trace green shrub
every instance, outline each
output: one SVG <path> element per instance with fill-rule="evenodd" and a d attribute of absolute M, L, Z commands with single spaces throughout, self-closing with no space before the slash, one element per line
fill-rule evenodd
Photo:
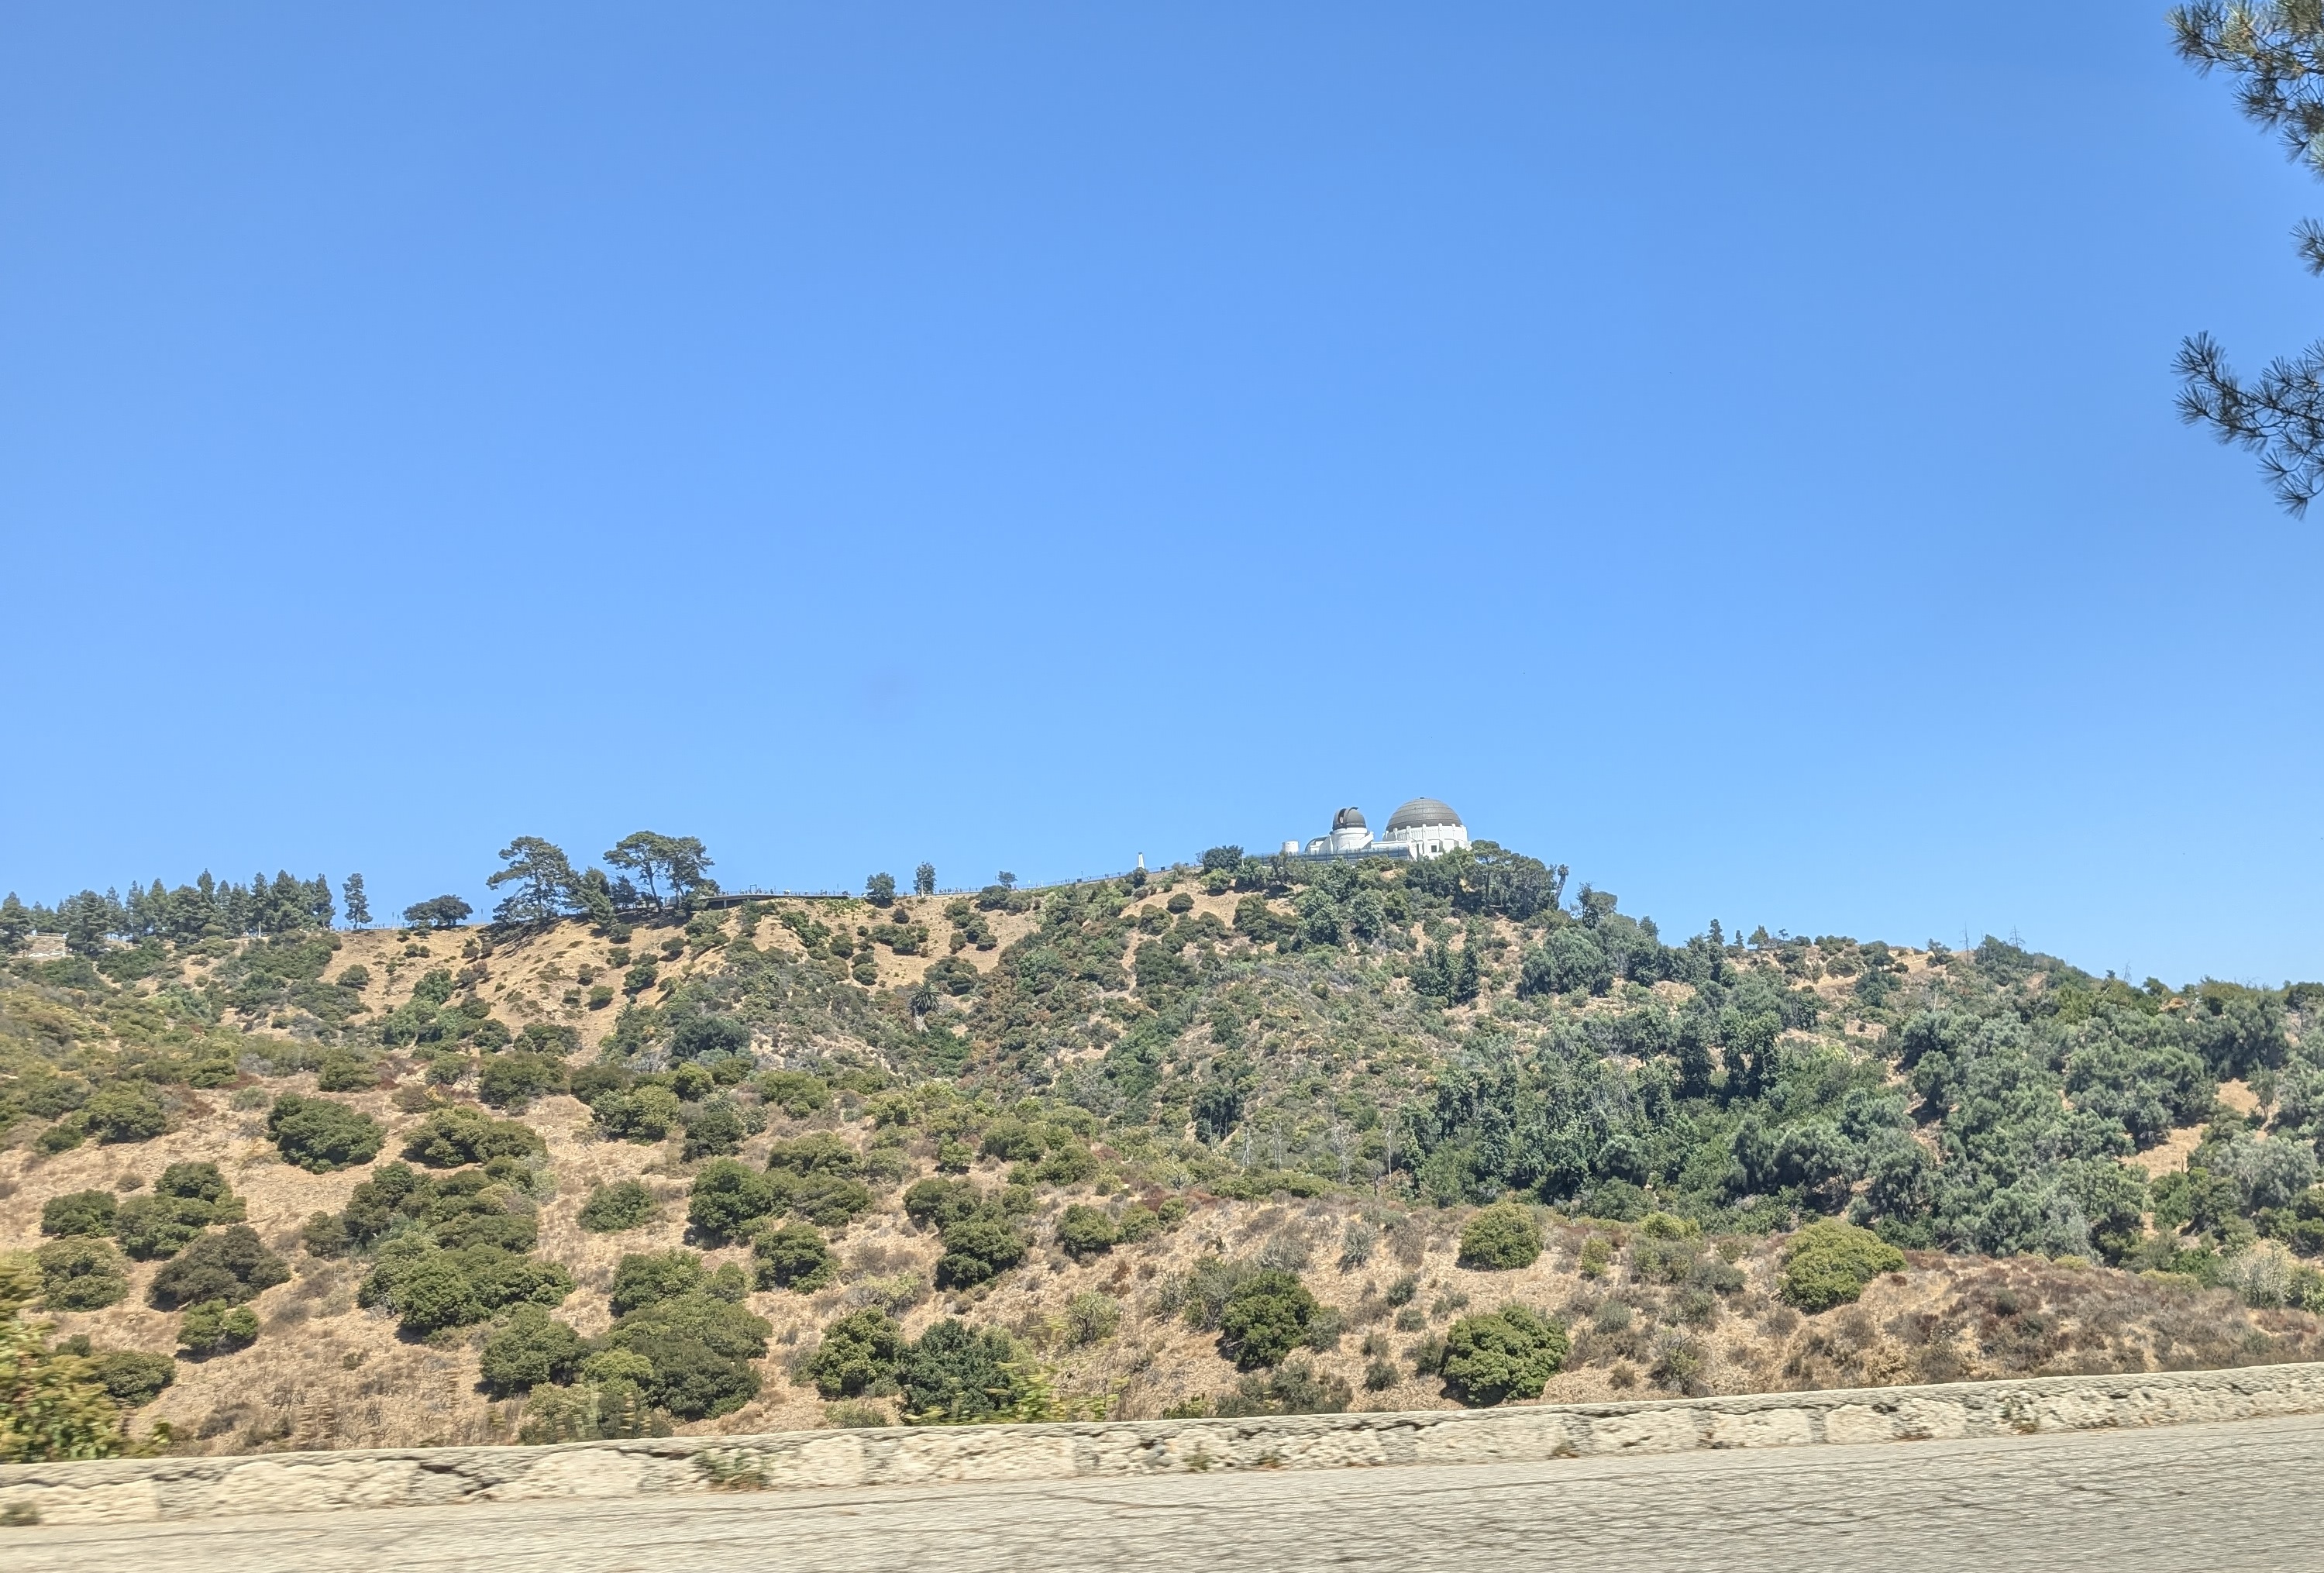
<path fill-rule="evenodd" d="M 1219 1314 L 1222 1348 L 1244 1369 L 1277 1365 L 1291 1349 L 1305 1342 L 1317 1309 L 1316 1302 L 1294 1273 L 1270 1269 L 1255 1272 L 1227 1296 Z"/>
<path fill-rule="evenodd" d="M 1120 1243 L 1127 1244 L 1140 1242 L 1162 1232 L 1166 1225 L 1163 1214 L 1134 1201 L 1124 1207 L 1116 1221 Z M 1165 1210 L 1173 1204 L 1165 1202 Z"/>
<path fill-rule="evenodd" d="M 1263 1375 L 1256 1374 L 1241 1377 L 1233 1392 L 1220 1396 L 1210 1405 L 1210 1413 L 1220 1418 L 1313 1413 L 1340 1413 L 1347 1411 L 1354 1395 L 1351 1385 L 1342 1376 L 1317 1373 L 1305 1358 L 1294 1359 Z"/>
<path fill-rule="evenodd" d="M 533 1173 L 515 1159 L 496 1158 L 481 1166 L 441 1176 L 428 1176 L 400 1162 L 382 1165 L 370 1179 L 354 1187 L 345 1213 L 337 1219 L 318 1214 L 304 1231 L 309 1251 L 328 1256 L 382 1238 L 407 1221 L 426 1225 L 426 1237 L 443 1246 L 489 1245 L 511 1251 L 530 1250 L 538 1235 L 537 1219 L 509 1193 L 531 1189 Z"/>
<path fill-rule="evenodd" d="M 264 1246 L 254 1231 L 246 1225 L 234 1223 L 219 1233 L 204 1235 L 162 1267 L 154 1278 L 150 1292 L 152 1304 L 163 1310 L 214 1300 L 235 1305 L 247 1301 L 264 1290 L 290 1280 L 290 1267 Z"/>
<path fill-rule="evenodd" d="M 498 1311 L 528 1302 L 550 1308 L 561 1303 L 571 1292 L 574 1280 L 564 1267 L 485 1244 L 447 1248 L 432 1245 L 424 1234 L 411 1233 L 391 1238 L 382 1248 L 377 1264 L 358 1290 L 357 1303 L 366 1308 L 382 1306 L 396 1311 L 406 1331 L 423 1333 L 483 1321 Z"/>
<path fill-rule="evenodd" d="M 286 1093 L 276 1099 L 266 1120 L 267 1132 L 286 1162 L 315 1173 L 326 1173 L 365 1164 L 374 1158 L 386 1139 L 383 1128 L 370 1118 L 333 1100 Z"/>
<path fill-rule="evenodd" d="M 690 1294 L 656 1302 L 617 1320 L 605 1337 L 610 1348 L 641 1356 L 650 1362 L 653 1375 L 644 1388 L 652 1403 L 684 1420 L 710 1418 L 740 1409 L 760 1392 L 761 1379 L 752 1363 L 765 1355 L 771 1328 L 766 1320 L 733 1303 L 708 1294 Z"/>
<path fill-rule="evenodd" d="M 719 1158 L 706 1164 L 693 1180 L 688 1203 L 687 1220 L 705 1236 L 720 1242 L 742 1237 L 757 1222 L 774 1211 L 781 1199 L 772 1180 L 733 1159 Z"/>
<path fill-rule="evenodd" d="M 154 1183 L 154 1193 L 169 1197 L 200 1201 L 213 1208 L 212 1222 L 238 1222 L 242 1212 L 227 1182 L 215 1163 L 188 1161 L 169 1164 Z"/>
<path fill-rule="evenodd" d="M 678 1059 L 700 1062 L 731 1058 L 742 1059 L 749 1052 L 750 1031 L 742 1023 L 732 1017 L 719 1015 L 689 1015 L 679 1019 L 670 1033 L 669 1053 Z"/>
<path fill-rule="evenodd" d="M 1709 1389 L 1702 1378 L 1710 1357 L 1704 1348 L 1698 1340 L 1673 1333 L 1665 1336 L 1657 1344 L 1650 1375 L 1658 1386 L 1699 1397 Z"/>
<path fill-rule="evenodd" d="M 147 1083 L 116 1081 L 103 1085 L 94 1092 L 79 1112 L 88 1132 L 106 1143 L 124 1143 L 146 1140 L 161 1134 L 167 1122 L 159 1093 Z"/>
<path fill-rule="evenodd" d="M 1055 1230 L 1059 1246 L 1078 1259 L 1110 1251 L 1120 1239 L 1120 1230 L 1114 1219 L 1102 1209 L 1078 1203 L 1066 1207 Z"/>
<path fill-rule="evenodd" d="M 836 1278 L 838 1261 L 822 1235 L 811 1226 L 802 1223 L 789 1223 L 761 1233 L 752 1243 L 757 1263 L 757 1288 L 779 1288 L 807 1294 L 821 1288 Z"/>
<path fill-rule="evenodd" d="M 1099 1164 L 1090 1148 L 1081 1142 L 1065 1142 L 1060 1144 L 1036 1165 L 1033 1177 L 1040 1182 L 1058 1186 L 1067 1186 L 1087 1182 L 1098 1174 Z"/>
<path fill-rule="evenodd" d="M 826 1229 L 840 1228 L 871 1208 L 874 1200 L 868 1187 L 859 1181 L 829 1173 L 812 1173 L 800 1177 L 778 1170 L 767 1176 L 776 1191 L 779 1207 Z"/>
<path fill-rule="evenodd" d="M 27 1258 L 0 1267 L 0 1463 L 20 1463 L 114 1457 L 128 1449 L 121 1406 L 93 1375 L 91 1362 L 48 1346 L 42 1328 L 9 1313 L 20 1295 L 31 1292 L 38 1273 Z"/>
<path fill-rule="evenodd" d="M 585 1231 L 601 1233 L 621 1232 L 641 1227 L 653 1218 L 657 1210 L 652 1192 L 638 1180 L 625 1180 L 595 1186 L 577 1214 L 576 1222 Z"/>
<path fill-rule="evenodd" d="M 318 1069 L 317 1087 L 319 1090 L 328 1092 L 346 1092 L 364 1090 L 378 1086 L 380 1080 L 377 1065 L 370 1060 L 346 1051 L 334 1051 L 324 1054 Z"/>
<path fill-rule="evenodd" d="M 989 1126 L 983 1133 L 980 1148 L 983 1155 L 1011 1163 L 1038 1160 L 1044 1154 L 1047 1144 L 1040 1129 L 1013 1118 L 1005 1118 Z"/>
<path fill-rule="evenodd" d="M 581 1338 L 572 1327 L 550 1316 L 547 1309 L 530 1303 L 516 1306 L 504 1323 L 485 1340 L 481 1357 L 481 1376 L 493 1394 L 504 1397 L 525 1392 L 540 1384 L 569 1382 L 576 1375 L 584 1350 Z"/>
<path fill-rule="evenodd" d="M 140 1260 L 164 1259 L 173 1256 L 199 1236 L 210 1220 L 212 1209 L 200 1200 L 157 1195 L 134 1197 L 118 1209 L 114 1231 L 125 1252 Z"/>
<path fill-rule="evenodd" d="M 1018 1417 L 1039 1391 L 1010 1336 L 997 1328 L 973 1331 L 954 1319 L 945 1319 L 932 1325 L 921 1338 L 903 1351 L 897 1368 L 903 1413 L 910 1424 L 963 1424 Z"/>
<path fill-rule="evenodd" d="M 1785 1300 L 1812 1314 L 1858 1300 L 1866 1285 L 1884 1272 L 1900 1271 L 1907 1265 L 1902 1252 L 1869 1231 L 1835 1219 L 1821 1219 L 1797 1232 L 1786 1245 L 1781 1278 L 1781 1293 Z"/>
<path fill-rule="evenodd" d="M 118 1207 L 114 1232 L 128 1254 L 142 1260 L 171 1257 L 198 1236 L 208 1224 L 238 1221 L 244 1215 L 244 1204 L 234 1196 L 215 1163 L 182 1162 L 165 1168 L 151 1195 L 134 1198 Z"/>
<path fill-rule="evenodd" d="M 104 1236 L 113 1233 L 118 1203 L 115 1191 L 107 1190 L 88 1190 L 53 1196 L 43 1205 L 40 1228 L 42 1234 L 49 1237 Z"/>
<path fill-rule="evenodd" d="M 942 1228 L 967 1218 L 975 1211 L 983 1200 L 982 1192 L 973 1182 L 930 1177 L 917 1182 L 905 1191 L 902 1200 L 903 1210 L 912 1222 L 923 1228 Z"/>
<path fill-rule="evenodd" d="M 786 1070 L 770 1072 L 759 1078 L 755 1085 L 763 1102 L 794 1118 L 807 1118 L 830 1106 L 830 1087 L 820 1078 L 806 1072 Z"/>
<path fill-rule="evenodd" d="M 1245 1260 L 1231 1260 L 1217 1256 L 1204 1256 L 1175 1285 L 1183 1303 L 1185 1319 L 1190 1326 L 1204 1331 L 1217 1331 L 1228 1299 L 1259 1270 L 1255 1264 Z"/>
<path fill-rule="evenodd" d="M 417 1216 L 437 1245 L 448 1248 L 486 1245 L 505 1252 L 527 1252 L 538 1242 L 538 1217 L 516 1205 L 488 1172 L 483 1174 L 474 1170 L 446 1177 L 420 1200 Z"/>
<path fill-rule="evenodd" d="M 1561 1369 L 1571 1348 L 1565 1327 L 1526 1307 L 1511 1303 L 1494 1312 L 1462 1318 L 1448 1329 L 1437 1367 L 1466 1404 L 1489 1407 L 1510 1397 L 1538 1398 L 1548 1379 Z"/>
<path fill-rule="evenodd" d="M 661 1141 L 678 1124 L 681 1108 L 678 1095 L 668 1088 L 657 1085 L 641 1085 L 625 1091 L 611 1092 L 591 1101 L 592 1112 L 600 1129 L 611 1138 L 648 1144 Z"/>
<path fill-rule="evenodd" d="M 405 1159 L 434 1168 L 447 1168 L 483 1163 L 495 1157 L 528 1158 L 546 1154 L 545 1141 L 529 1127 L 516 1120 L 495 1120 L 479 1109 L 461 1105 L 437 1110 L 410 1134 L 401 1151 Z"/>
<path fill-rule="evenodd" d="M 86 1139 L 87 1134 L 80 1116 L 76 1113 L 48 1127 L 35 1141 L 36 1149 L 45 1154 L 53 1155 L 78 1146 Z"/>
<path fill-rule="evenodd" d="M 784 1172 L 796 1176 L 827 1175 L 852 1177 L 861 1173 L 863 1156 L 854 1146 L 830 1133 L 817 1132 L 770 1144 L 767 1162 L 768 1170 Z"/>
<path fill-rule="evenodd" d="M 575 1068 L 569 1072 L 567 1084 L 570 1094 L 584 1104 L 594 1107 L 599 1099 L 624 1091 L 634 1085 L 635 1079 L 631 1072 L 618 1065 L 597 1062 Z"/>
<path fill-rule="evenodd" d="M 151 1402 L 174 1381 L 175 1363 L 167 1356 L 134 1351 L 110 1351 L 90 1357 L 89 1372 L 116 1401 L 132 1409 Z"/>
<path fill-rule="evenodd" d="M 39 1247 L 35 1254 L 46 1307 L 54 1311 L 95 1311 L 118 1302 L 127 1295 L 127 1278 L 120 1255 L 108 1241 L 77 1236 L 57 1239 Z"/>
<path fill-rule="evenodd" d="M 1028 1251 L 1028 1244 L 1011 1219 L 998 1208 L 987 1204 L 939 1231 L 945 1252 L 936 1264 L 936 1275 L 939 1287 L 973 1288 L 1019 1265 Z"/>
<path fill-rule="evenodd" d="M 301 1246 L 310 1255 L 318 1258 L 330 1259 L 346 1256 L 353 1251 L 355 1242 L 343 1217 L 318 1210 L 309 1215 L 301 1229 Z"/>
<path fill-rule="evenodd" d="M 255 1314 L 245 1306 L 230 1304 L 223 1300 L 208 1300 L 186 1307 L 178 1333 L 180 1346 L 198 1357 L 224 1354 L 249 1347 L 259 1337 L 260 1327 Z"/>
<path fill-rule="evenodd" d="M 708 1276 L 702 1256 L 678 1247 L 659 1253 L 624 1255 L 619 1262 L 610 1294 L 612 1311 L 618 1317 L 664 1301 L 702 1290 Z"/>
<path fill-rule="evenodd" d="M 35 1251 L 0 1251 L 0 1330 L 9 1326 L 8 1319 L 43 1294 L 45 1278 L 42 1264 Z"/>
<path fill-rule="evenodd" d="M 835 1429 L 877 1429 L 894 1425 L 894 1420 L 885 1408 L 878 1404 L 853 1400 L 843 1400 L 825 1404 L 824 1413 L 825 1424 Z"/>
<path fill-rule="evenodd" d="M 1526 956 L 1522 962 L 1518 992 L 1522 995 L 1583 992 L 1601 995 L 1612 985 L 1613 967 L 1602 947 L 1588 930 L 1577 925 L 1554 929 L 1542 946 Z"/>
<path fill-rule="evenodd" d="M 720 1098 L 705 1104 L 684 1125 L 683 1159 L 690 1162 L 705 1157 L 727 1155 L 738 1151 L 748 1132 L 740 1110 L 731 1100 Z"/>
<path fill-rule="evenodd" d="M 543 1054 L 519 1051 L 496 1054 L 484 1061 L 478 1075 L 477 1097 L 488 1106 L 513 1110 L 521 1109 L 537 1097 L 562 1090 L 566 1083 L 565 1067 L 560 1060 Z"/>
<path fill-rule="evenodd" d="M 654 1407 L 637 1380 L 593 1376 L 585 1363 L 583 1382 L 572 1387 L 548 1385 L 535 1388 L 525 1403 L 518 1440 L 528 1444 L 668 1436 L 671 1430 L 667 1413 Z M 650 1380 L 650 1363 L 639 1362 L 646 1367 L 646 1379 Z"/>
<path fill-rule="evenodd" d="M 1501 1203 L 1486 1209 L 1475 1215 L 1463 1228 L 1460 1239 L 1459 1265 L 1465 1267 L 1490 1270 L 1513 1270 L 1533 1265 L 1542 1252 L 1541 1230 L 1524 1209 L 1515 1204 Z"/>
<path fill-rule="evenodd" d="M 825 1399 L 857 1396 L 894 1375 L 904 1348 L 901 1331 L 892 1318 L 875 1310 L 863 1310 L 838 1319 L 825 1329 L 818 1348 L 799 1366 L 800 1375 Z"/>
<path fill-rule="evenodd" d="M 440 1253 L 413 1263 L 397 1277 L 393 1306 L 404 1329 L 422 1335 L 449 1328 L 470 1325 L 484 1320 L 490 1311 L 459 1263 Z"/>
<path fill-rule="evenodd" d="M 1063 1316 L 1067 1343 L 1076 1348 L 1092 1346 L 1111 1338 L 1119 1328 L 1121 1316 L 1121 1304 L 1111 1296 L 1094 1291 L 1087 1291 L 1075 1294 L 1068 1302 Z"/>
<path fill-rule="evenodd" d="M 892 1190 L 910 1166 L 909 1160 L 900 1145 L 874 1145 L 864 1155 L 862 1177 L 867 1185 L 878 1191 Z"/>

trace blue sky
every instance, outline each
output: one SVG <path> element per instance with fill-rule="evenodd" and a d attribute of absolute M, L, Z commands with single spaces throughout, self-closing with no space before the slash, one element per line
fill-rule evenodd
<path fill-rule="evenodd" d="M 2324 301 L 2287 239 L 2324 193 L 2172 56 L 2158 16 L 2116 5 L 1606 8 L 1594 6 L 14 6 L 0 20 L 0 605 L 12 649 L 0 768 L 0 884 L 34 898 L 159 876 L 364 870 L 380 908 L 481 883 L 510 835 L 542 833 L 586 856 L 640 826 L 704 836 L 729 885 L 835 886 L 932 859 L 947 884 L 1066 877 L 1322 832 L 1333 807 L 1443 796 L 1482 835 L 1563 863 L 1681 934 L 1709 922 L 1917 941 L 2010 932 L 2096 970 L 2266 980 L 2324 975 L 2315 595 L 2324 527 L 2277 512 L 2247 460 L 2176 424 L 2168 361 L 2182 333 L 2209 329 L 2247 367 L 2309 339 Z"/>

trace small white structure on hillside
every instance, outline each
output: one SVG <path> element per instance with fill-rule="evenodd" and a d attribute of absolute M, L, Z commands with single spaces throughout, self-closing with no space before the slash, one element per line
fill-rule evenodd
<path fill-rule="evenodd" d="M 1330 860 L 1366 857 L 1430 858 L 1471 843 L 1468 831 L 1457 813 L 1439 800 L 1423 797 L 1406 802 L 1391 817 L 1384 832 L 1375 839 L 1360 808 L 1345 807 L 1335 812 L 1330 833 L 1304 842 L 1287 841 L 1281 846 L 1284 855 L 1304 859 Z"/>

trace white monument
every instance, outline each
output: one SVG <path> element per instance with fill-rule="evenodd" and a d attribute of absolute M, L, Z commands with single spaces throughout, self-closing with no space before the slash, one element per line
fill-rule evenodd
<path fill-rule="evenodd" d="M 1301 842 L 1286 840 L 1282 850 L 1287 855 L 1308 859 L 1332 860 L 1360 857 L 1430 858 L 1471 843 L 1464 823 L 1450 806 L 1436 799 L 1422 797 L 1406 802 L 1395 812 L 1383 833 L 1375 839 L 1360 810 L 1351 806 L 1336 811 L 1330 833 Z"/>

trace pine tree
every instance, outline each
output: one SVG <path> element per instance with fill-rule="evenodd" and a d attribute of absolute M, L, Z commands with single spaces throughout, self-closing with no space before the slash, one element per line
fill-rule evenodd
<path fill-rule="evenodd" d="M 607 865 L 644 880 L 649 898 L 657 906 L 664 905 L 664 888 L 670 904 L 682 905 L 697 891 L 714 894 L 718 887 L 705 872 L 715 864 L 699 837 L 675 837 L 641 830 L 624 838 L 604 854 Z"/>
<path fill-rule="evenodd" d="M 496 921 L 522 923 L 552 921 L 576 906 L 578 879 L 565 851 L 541 837 L 520 836 L 498 853 L 505 866 L 489 877 L 486 884 L 494 888 L 514 881 L 519 888 L 499 903 L 493 913 Z"/>
<path fill-rule="evenodd" d="M 349 874 L 343 885 L 343 890 L 346 917 L 350 926 L 360 930 L 367 927 L 371 921 L 363 876 L 356 872 Z"/>
<path fill-rule="evenodd" d="M 12 952 L 23 947 L 27 942 L 33 926 L 32 913 L 12 890 L 0 902 L 0 953 Z"/>
<path fill-rule="evenodd" d="M 307 925 L 309 921 L 309 890 L 305 882 L 289 875 L 286 870 L 279 870 L 272 886 L 269 916 L 269 931 L 277 934 L 290 933 Z"/>
<path fill-rule="evenodd" d="M 2237 106 L 2246 117 L 2278 134 L 2289 156 L 2324 179 L 2324 5 L 2316 0 L 2222 4 L 2207 0 L 2174 8 L 2169 14 L 2177 53 L 2203 75 L 2222 68 L 2237 79 Z M 2177 404 L 2184 422 L 2209 428 L 2218 440 L 2257 454 L 2263 474 L 2286 511 L 2299 517 L 2324 487 L 2324 338 L 2271 363 L 2247 382 L 2227 364 L 2222 348 L 2205 333 L 2183 340 L 2174 365 L 2183 382 Z M 2324 225 L 2310 218 L 2293 228 L 2295 250 L 2310 273 L 2324 277 Z"/>
<path fill-rule="evenodd" d="M 1451 996 L 1453 1004 L 1471 1003 L 1477 997 L 1480 988 L 1480 968 L 1474 943 L 1464 942 L 1452 972 Z"/>
<path fill-rule="evenodd" d="M 69 949 L 77 954 L 94 957 L 104 953 L 107 937 L 120 925 L 121 915 L 118 899 L 87 888 L 65 901 L 60 914 Z"/>

